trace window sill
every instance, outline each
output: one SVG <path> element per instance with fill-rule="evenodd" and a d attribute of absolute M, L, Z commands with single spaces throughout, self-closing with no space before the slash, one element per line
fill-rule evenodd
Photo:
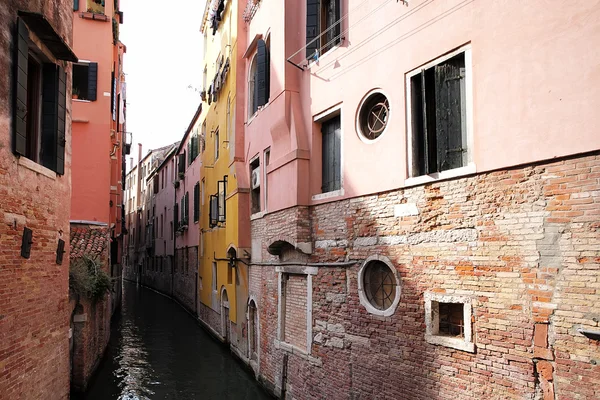
<path fill-rule="evenodd" d="M 473 353 L 475 352 L 475 347 L 473 342 L 468 342 L 463 338 L 452 337 L 436 335 L 432 335 L 426 334 L 425 338 L 427 343 L 443 346 Z"/>
<path fill-rule="evenodd" d="M 407 178 L 405 181 L 405 186 L 414 186 L 434 182 L 441 180 L 454 178 L 457 177 L 461 177 L 467 175 L 476 173 L 476 167 L 474 163 L 469 163 L 467 166 L 432 174 L 415 177 Z"/>
<path fill-rule="evenodd" d="M 259 212 L 252 214 L 251 213 L 250 219 L 251 221 L 263 218 L 267 213 L 267 211 L 265 210 L 260 212 Z"/>
<path fill-rule="evenodd" d="M 321 60 L 322 60 L 327 57 L 344 44 L 345 38 L 341 38 L 340 42 L 319 56 L 317 60 L 313 60 L 309 61 L 306 67 L 308 69 L 312 69 L 315 64 L 318 68 L 320 65 Z"/>
<path fill-rule="evenodd" d="M 91 103 L 93 101 L 82 99 L 76 99 L 72 98 L 72 101 L 75 102 L 87 103 Z"/>
<path fill-rule="evenodd" d="M 55 181 L 57 177 L 57 173 L 47 168 L 42 165 L 22 156 L 18 158 L 18 165 L 22 166 L 33 171 L 37 173 L 45 176 Z"/>
<path fill-rule="evenodd" d="M 344 194 L 344 188 L 337 190 L 329 192 L 313 195 L 312 198 L 313 201 L 317 201 L 337 197 L 343 196 Z"/>

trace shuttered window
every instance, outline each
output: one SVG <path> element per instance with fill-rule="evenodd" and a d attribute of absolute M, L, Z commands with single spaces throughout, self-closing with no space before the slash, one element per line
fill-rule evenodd
<path fill-rule="evenodd" d="M 315 58 L 329 50 L 341 42 L 341 26 L 340 22 L 341 16 L 341 7 L 340 0 L 307 0 L 306 30 L 306 58 Z"/>
<path fill-rule="evenodd" d="M 263 106 L 268 103 L 269 99 L 270 83 L 270 73 L 269 50 L 265 42 L 262 39 L 257 42 L 257 53 L 256 60 L 257 64 L 256 73 L 257 73 L 255 86 L 257 103 L 256 106 L 259 107 Z"/>
<path fill-rule="evenodd" d="M 178 203 L 175 203 L 173 209 L 173 217 L 174 221 L 173 222 L 175 230 L 178 230 L 179 228 L 179 207 Z"/>
<path fill-rule="evenodd" d="M 461 53 L 430 68 L 424 69 L 410 78 L 411 114 L 412 161 L 411 176 L 417 176 L 439 172 L 461 167 L 467 164 L 467 150 L 465 59 L 465 53 Z"/>
<path fill-rule="evenodd" d="M 257 43 L 257 52 L 250 65 L 248 88 L 249 98 L 248 96 L 249 117 L 253 116 L 258 110 L 258 108 L 263 106 L 269 102 L 270 96 L 270 52 L 269 45 L 261 39 Z"/>
<path fill-rule="evenodd" d="M 341 189 L 341 120 L 339 115 L 322 123 L 322 192 L 325 193 Z"/>
<path fill-rule="evenodd" d="M 72 93 L 73 99 L 96 101 L 97 99 L 97 72 L 98 68 L 97 63 L 81 63 L 73 65 Z"/>
<path fill-rule="evenodd" d="M 199 183 L 196 183 L 194 187 L 194 222 L 198 222 L 199 221 L 200 211 L 200 187 Z"/>
<path fill-rule="evenodd" d="M 66 83 L 67 79 L 65 71 L 57 64 L 47 61 L 38 49 L 29 48 L 29 29 L 20 17 L 16 25 L 15 36 L 14 75 L 15 83 L 13 115 L 13 151 L 45 166 L 60 175 L 64 174 L 64 158 L 66 138 Z"/>

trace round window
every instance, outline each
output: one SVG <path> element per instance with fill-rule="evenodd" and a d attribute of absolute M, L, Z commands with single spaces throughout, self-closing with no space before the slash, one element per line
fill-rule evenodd
<path fill-rule="evenodd" d="M 363 274 L 363 287 L 366 298 L 371 305 L 378 310 L 386 310 L 393 305 L 397 294 L 396 288 L 397 284 L 395 274 L 385 262 L 375 260 L 368 263 L 365 267 Z"/>
<path fill-rule="evenodd" d="M 360 108 L 358 118 L 358 129 L 360 134 L 367 140 L 374 140 L 380 137 L 387 125 L 389 117 L 389 102 L 385 95 L 379 92 L 376 92 L 369 95 L 363 102 Z"/>

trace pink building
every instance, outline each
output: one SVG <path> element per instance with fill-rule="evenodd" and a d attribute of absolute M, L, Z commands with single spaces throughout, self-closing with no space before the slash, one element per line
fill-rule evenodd
<path fill-rule="evenodd" d="M 297 398 L 521 398 L 542 392 L 544 398 L 598 398 L 600 389 L 595 363 L 599 359 L 597 314 L 599 269 L 600 137 L 597 133 L 600 54 L 588 49 L 600 40 L 597 24 L 600 8 L 588 2 L 553 4 L 538 0 L 523 2 L 307 0 L 303 1 L 249 0 L 244 17 L 247 23 L 246 47 L 242 59 L 246 110 L 236 114 L 245 121 L 247 175 L 237 177 L 239 189 L 251 191 L 252 260 L 249 273 L 248 330 L 248 360 L 260 380 L 276 394 Z M 575 384 L 591 378 L 590 385 Z"/>
<path fill-rule="evenodd" d="M 175 249 L 175 258 L 173 268 L 173 296 L 193 312 L 197 312 L 198 278 L 199 235 L 200 201 L 200 176 L 201 160 L 199 156 L 201 143 L 199 132 L 199 120 L 202 110 L 202 104 L 200 104 L 175 153 L 176 178 L 173 184 L 175 188 L 174 223 L 175 235 L 174 239 Z"/>

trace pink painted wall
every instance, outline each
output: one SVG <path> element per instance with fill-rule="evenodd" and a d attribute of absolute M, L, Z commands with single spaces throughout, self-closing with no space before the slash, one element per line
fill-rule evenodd
<path fill-rule="evenodd" d="M 159 177 L 159 191 L 154 197 L 154 204 L 156 208 L 156 215 L 159 221 L 161 221 L 161 214 L 164 222 L 164 226 L 161 235 L 160 226 L 157 229 L 157 237 L 155 241 L 155 255 L 159 256 L 174 255 L 173 246 L 174 230 L 171 236 L 171 225 L 173 222 L 173 207 L 175 196 L 175 189 L 173 183 L 174 179 L 173 170 L 173 164 L 174 157 L 172 156 L 165 160 L 164 165 L 154 173 Z"/>
<path fill-rule="evenodd" d="M 193 221 L 194 189 L 194 185 L 199 182 L 200 178 L 201 158 L 199 154 L 189 166 L 186 161 L 185 177 L 180 182 L 179 188 L 175 189 L 176 195 L 176 200 L 181 206 L 181 200 L 185 193 L 189 193 L 188 229 L 176 237 L 176 248 L 190 247 L 199 245 L 199 223 Z M 181 154 L 187 150 L 188 143 L 191 139 L 192 135 L 191 133 L 185 137 L 180 146 L 180 151 L 176 154 Z M 192 123 L 196 124 L 198 114 Z M 177 159 L 175 163 L 177 169 Z M 181 216 L 181 208 L 179 212 Z"/>
<path fill-rule="evenodd" d="M 284 61 L 305 44 L 305 2 L 262 0 L 258 11 L 248 26 L 247 46 L 257 33 L 271 34 L 271 100 L 246 126 L 247 160 L 259 153 L 271 146 L 271 165 L 268 178 L 269 196 L 268 210 L 273 211 L 297 204 L 312 204 L 329 200 L 312 201 L 311 197 L 320 193 L 321 179 L 320 124 L 312 122 L 315 116 L 336 105 L 341 105 L 342 133 L 342 169 L 344 194 L 334 200 L 403 187 L 407 177 L 406 74 L 443 55 L 464 45 L 470 45 L 472 56 L 472 119 L 473 145 L 471 154 L 477 173 L 592 150 L 600 148 L 600 137 L 594 127 L 600 124 L 600 114 L 596 111 L 600 94 L 600 53 L 592 50 L 600 40 L 600 32 L 594 22 L 600 18 L 600 2 L 583 0 L 549 4 L 544 0 L 494 2 L 410 0 L 408 7 L 394 1 L 342 0 L 342 15 L 349 14 L 342 24 L 342 30 L 349 28 L 341 45 L 323 55 L 319 61 L 302 72 Z M 372 144 L 361 141 L 355 127 L 359 104 L 365 95 L 374 88 L 382 89 L 390 101 L 390 119 L 381 139 Z M 304 49 L 294 60 L 299 63 L 305 54 Z M 247 77 L 250 62 L 245 61 Z"/>

